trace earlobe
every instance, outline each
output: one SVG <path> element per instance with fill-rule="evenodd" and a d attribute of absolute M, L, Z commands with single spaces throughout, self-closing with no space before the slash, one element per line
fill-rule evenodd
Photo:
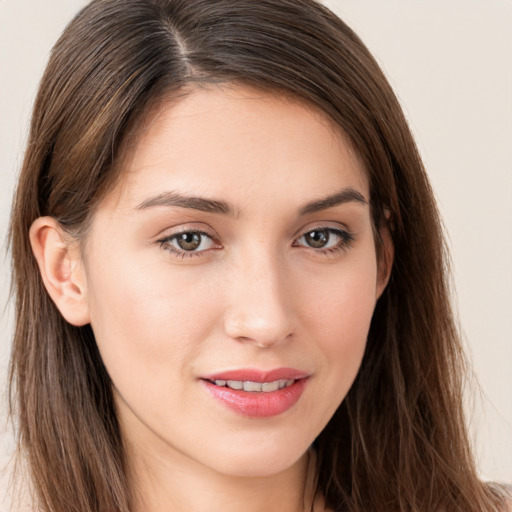
<path fill-rule="evenodd" d="M 90 322 L 87 295 L 86 278 L 81 259 L 80 252 L 75 243 L 69 240 L 59 223 L 53 217 L 40 217 L 32 225 L 30 231 L 30 239 L 32 250 L 37 261 L 43 282 L 51 298 L 65 319 L 74 326 L 82 326 Z"/>

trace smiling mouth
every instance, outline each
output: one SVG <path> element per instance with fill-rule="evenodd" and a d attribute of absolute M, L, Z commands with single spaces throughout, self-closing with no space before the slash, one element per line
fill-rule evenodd
<path fill-rule="evenodd" d="M 225 380 L 218 379 L 216 380 L 207 380 L 215 386 L 229 388 L 235 390 L 258 393 L 262 392 L 264 393 L 268 393 L 280 390 L 292 386 L 296 381 L 296 379 L 281 379 L 270 382 L 255 382 L 251 381 Z"/>
<path fill-rule="evenodd" d="M 292 408 L 300 399 L 304 391 L 310 376 L 302 371 L 288 368 L 281 368 L 270 371 L 263 371 L 247 369 L 228 371 L 201 378 L 205 390 L 227 408 L 245 417 L 258 418 L 267 418 L 277 416 Z"/>

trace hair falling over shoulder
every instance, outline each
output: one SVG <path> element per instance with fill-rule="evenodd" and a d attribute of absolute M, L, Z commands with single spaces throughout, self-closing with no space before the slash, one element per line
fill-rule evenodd
<path fill-rule="evenodd" d="M 18 428 L 19 458 L 28 468 L 38 510 L 57 512 L 130 512 L 131 500 L 123 449 L 110 382 L 89 326 L 75 327 L 65 322 L 46 292 L 29 244 L 29 228 L 37 217 L 50 215 L 76 237 L 84 236 L 95 207 L 119 176 L 122 160 L 147 110 L 162 98 L 177 98 L 193 85 L 236 83 L 292 96 L 327 114 L 348 136 L 368 172 L 374 226 L 390 222 L 396 258 L 389 285 L 377 304 L 360 373 L 345 400 L 314 444 L 317 452 L 318 490 L 334 510 L 356 512 L 475 512 L 503 510 L 503 497 L 499 490 L 479 481 L 471 452 L 462 409 L 462 390 L 465 362 L 450 306 L 448 284 L 448 259 L 437 209 L 420 157 L 398 102 L 379 67 L 359 38 L 336 16 L 315 0 L 95 0 L 85 7 L 68 26 L 54 48 L 35 103 L 29 140 L 13 206 L 10 233 L 16 302 L 16 323 L 10 373 L 11 412 Z"/>

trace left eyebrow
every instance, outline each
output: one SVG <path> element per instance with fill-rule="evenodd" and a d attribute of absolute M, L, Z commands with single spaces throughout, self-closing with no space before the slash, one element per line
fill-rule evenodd
<path fill-rule="evenodd" d="M 299 213 L 301 216 L 313 213 L 337 206 L 349 202 L 355 202 L 368 205 L 368 202 L 362 194 L 353 188 L 345 188 L 345 189 L 319 200 L 312 201 L 306 204 L 299 209 Z"/>

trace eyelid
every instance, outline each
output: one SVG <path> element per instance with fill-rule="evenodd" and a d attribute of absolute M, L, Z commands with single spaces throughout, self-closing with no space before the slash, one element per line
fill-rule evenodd
<path fill-rule="evenodd" d="M 334 226 L 330 223 L 329 224 L 323 223 L 318 223 L 310 226 L 306 229 L 301 230 L 299 235 L 295 237 L 292 245 L 293 247 L 304 248 L 309 250 L 316 254 L 323 255 L 331 254 L 346 250 L 350 248 L 355 239 L 354 233 L 345 226 L 341 227 L 339 223 Z M 314 231 L 327 231 L 339 237 L 340 241 L 336 245 L 332 246 L 316 248 L 309 246 L 306 244 L 298 244 L 299 240 Z"/>
<path fill-rule="evenodd" d="M 187 257 L 202 256 L 211 251 L 223 248 L 219 238 L 213 230 L 208 230 L 193 226 L 189 226 L 185 224 L 169 229 L 162 231 L 166 234 L 160 237 L 155 241 L 163 249 L 182 259 Z M 307 249 L 317 254 L 329 254 L 349 249 L 355 238 L 354 233 L 343 224 L 336 222 L 317 222 L 301 229 L 293 238 L 292 247 Z M 182 234 L 197 234 L 210 240 L 214 246 L 199 250 L 188 250 L 176 247 L 171 242 Z M 326 231 L 339 238 L 338 242 L 333 245 L 328 245 L 325 247 L 314 247 L 305 243 L 298 242 L 309 233 L 315 231 Z"/>
<path fill-rule="evenodd" d="M 203 255 L 205 253 L 222 247 L 219 241 L 219 237 L 217 235 L 196 227 L 179 225 L 174 231 L 165 230 L 165 235 L 162 235 L 157 238 L 156 242 L 161 248 L 182 259 L 184 258 Z M 197 234 L 203 237 L 209 238 L 216 247 L 199 250 L 193 250 L 189 251 L 177 248 L 172 245 L 170 242 L 180 235 L 189 234 Z"/>
<path fill-rule="evenodd" d="M 355 233 L 345 224 L 340 222 L 332 221 L 319 221 L 315 222 L 312 222 L 298 229 L 293 237 L 295 240 L 299 238 L 312 231 L 319 230 L 325 230 L 336 231 L 353 235 Z"/>
<path fill-rule="evenodd" d="M 199 222 L 192 220 L 186 220 L 181 222 L 166 226 L 162 229 L 160 229 L 158 233 L 154 235 L 154 239 L 159 239 L 168 237 L 182 233 L 193 232 L 203 233 L 208 236 L 212 238 L 219 238 L 215 230 L 208 224 L 203 222 Z"/>

